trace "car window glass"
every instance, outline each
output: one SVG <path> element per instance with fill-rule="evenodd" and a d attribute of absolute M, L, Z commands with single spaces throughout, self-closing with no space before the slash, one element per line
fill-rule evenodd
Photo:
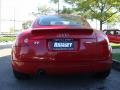
<path fill-rule="evenodd" d="M 85 27 L 89 27 L 90 29 L 90 26 L 88 22 L 83 18 L 79 16 L 65 15 L 58 15 L 60 16 L 54 15 L 56 16 L 41 16 L 38 20 L 38 24 L 44 26 L 53 26 L 62 25 L 75 26 Z"/>
<path fill-rule="evenodd" d="M 114 31 L 111 31 L 111 35 L 114 35 Z"/>
<path fill-rule="evenodd" d="M 120 31 L 116 31 L 116 35 L 120 35 Z"/>
<path fill-rule="evenodd" d="M 110 35 L 114 35 L 114 31 L 110 31 L 109 35 L 110 33 Z"/>
<path fill-rule="evenodd" d="M 47 25 L 76 25 L 80 26 L 81 24 L 81 23 L 73 20 L 69 20 L 68 18 L 57 16 L 46 16 L 48 17 L 43 17 L 39 20 L 39 24 L 42 25 L 46 26 Z"/>
<path fill-rule="evenodd" d="M 106 34 L 110 35 L 114 35 L 114 31 L 108 31 L 110 30 L 106 31 Z"/>

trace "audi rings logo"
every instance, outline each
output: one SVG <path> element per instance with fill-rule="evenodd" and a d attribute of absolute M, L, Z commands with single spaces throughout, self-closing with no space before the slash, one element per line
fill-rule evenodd
<path fill-rule="evenodd" d="M 61 33 L 56 36 L 61 38 L 62 37 L 67 37 L 71 36 L 67 33 Z"/>

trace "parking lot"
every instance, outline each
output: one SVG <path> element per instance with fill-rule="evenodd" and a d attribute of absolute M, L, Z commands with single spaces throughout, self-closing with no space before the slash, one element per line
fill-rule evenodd
<path fill-rule="evenodd" d="M 0 49 L 0 54 L 2 54 L 2 56 L 0 58 L 0 90 L 120 90 L 120 72 L 113 69 L 110 75 L 106 80 L 102 80 L 96 79 L 89 75 L 71 76 L 48 76 L 36 77 L 29 80 L 23 80 L 19 81 L 15 79 L 13 75 L 12 70 L 10 63 L 10 53 L 11 49 L 2 49 L 1 51 Z M 7 52 L 6 53 L 6 54 L 3 53 Z"/>

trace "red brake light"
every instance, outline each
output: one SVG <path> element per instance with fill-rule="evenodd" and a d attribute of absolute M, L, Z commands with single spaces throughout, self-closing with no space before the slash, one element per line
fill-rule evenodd
<path fill-rule="evenodd" d="M 109 45 L 109 40 L 107 36 L 103 33 L 97 33 L 96 38 L 97 36 L 97 42 L 104 44 Z"/>
<path fill-rule="evenodd" d="M 112 49 L 109 42 L 108 38 L 105 34 L 101 32 L 97 32 L 96 35 L 97 39 L 98 51 L 100 52 L 99 56 L 100 54 L 100 57 L 109 57 L 111 54 Z"/>
<path fill-rule="evenodd" d="M 30 33 L 28 32 L 24 32 L 20 34 L 19 34 L 16 39 L 15 46 L 24 46 L 29 45 L 30 35 Z"/>
<path fill-rule="evenodd" d="M 28 44 L 29 40 L 29 38 L 24 38 L 23 43 Z"/>

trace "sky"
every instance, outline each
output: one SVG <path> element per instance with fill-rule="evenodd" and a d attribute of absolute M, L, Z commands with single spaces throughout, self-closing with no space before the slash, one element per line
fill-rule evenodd
<path fill-rule="evenodd" d="M 21 24 L 23 21 L 30 20 L 33 18 L 33 15 L 30 13 L 35 12 L 37 11 L 37 7 L 40 6 L 45 6 L 43 5 L 50 6 L 54 6 L 55 9 L 56 7 L 57 6 L 52 4 L 51 5 L 50 0 L 0 0 L 1 2 L 0 4 L 1 8 L 0 6 L 1 10 L 1 18 L 2 22 L 1 25 L 1 30 L 8 31 L 9 31 L 10 28 L 14 26 L 14 22 L 8 21 L 9 20 L 14 20 L 15 17 L 16 23 L 16 28 L 20 28 L 22 27 L 21 25 L 23 24 Z"/>
<path fill-rule="evenodd" d="M 3 31 L 3 32 L 10 31 L 8 30 L 12 27 L 14 27 L 14 22 L 10 20 L 14 20 L 15 18 L 16 22 L 15 25 L 16 27 L 14 28 L 18 29 L 22 28 L 22 22 L 33 19 L 34 18 L 32 14 L 32 12 L 37 12 L 37 7 L 40 6 L 38 7 L 47 6 L 53 8 L 57 10 L 57 4 L 52 4 L 54 3 L 50 2 L 50 0 L 0 0 L 0 6 L 1 14 L 1 18 L 0 18 L 2 21 L 1 26 L 0 24 L 1 28 L 0 32 Z M 60 7 L 64 6 L 63 5 L 63 0 L 60 0 Z"/>
<path fill-rule="evenodd" d="M 30 17 L 31 12 L 32 12 L 36 11 L 38 6 L 44 5 L 49 3 L 49 0 L 1 0 L 1 13 L 2 19 L 14 19 L 14 15 L 17 20 L 21 20 L 27 18 L 29 15 Z"/>

